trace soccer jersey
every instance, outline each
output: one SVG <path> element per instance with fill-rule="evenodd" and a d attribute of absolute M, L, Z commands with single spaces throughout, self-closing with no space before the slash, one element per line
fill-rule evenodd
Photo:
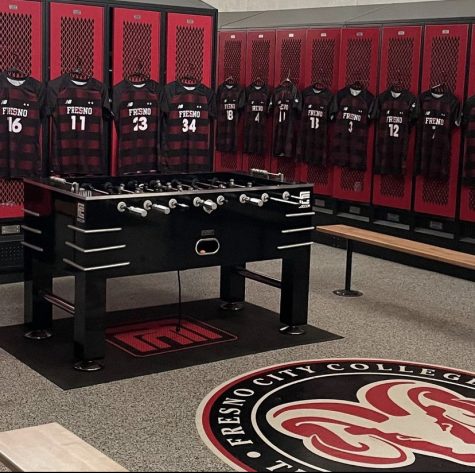
<path fill-rule="evenodd" d="M 426 177 L 441 180 L 447 180 L 449 176 L 450 166 L 451 144 L 451 136 L 453 127 L 460 124 L 460 105 L 458 100 L 450 91 L 443 94 L 435 94 L 430 90 L 421 94 L 419 98 L 420 116 L 418 121 L 416 173 Z"/>
<path fill-rule="evenodd" d="M 369 111 L 374 97 L 370 92 L 365 89 L 354 89 L 348 86 L 338 92 L 334 99 L 331 107 L 331 111 L 335 116 L 335 132 L 332 149 L 332 162 L 338 166 L 365 171 L 367 166 L 367 151 L 369 120 Z"/>
<path fill-rule="evenodd" d="M 40 140 L 41 121 L 44 109 L 45 93 L 45 86 L 35 79 L 29 77 L 25 79 L 12 79 L 3 74 L 0 74 L 0 162 L 0 176 L 14 178 L 30 177 L 38 171 L 41 163 Z"/>
<path fill-rule="evenodd" d="M 377 97 L 374 101 L 370 111 L 371 118 L 377 119 L 376 152 L 374 170 L 375 174 L 396 175 L 405 175 L 410 129 L 417 117 L 418 109 L 416 97 L 406 90 L 398 92 L 388 89 Z"/>
<path fill-rule="evenodd" d="M 110 106 L 108 94 L 103 84 L 94 78 L 83 81 L 73 80 L 69 75 L 65 74 L 49 82 L 47 90 L 47 104 L 49 113 L 53 117 L 51 168 L 52 172 L 60 174 L 103 174 L 107 168 L 104 153 L 103 118 L 110 113 Z"/>
<path fill-rule="evenodd" d="M 293 157 L 293 145 L 295 134 L 295 126 L 298 119 L 298 114 L 301 109 L 301 99 L 300 94 L 296 86 L 290 82 L 286 82 L 275 89 L 270 100 L 269 109 L 273 114 L 273 156 L 288 157 Z"/>
<path fill-rule="evenodd" d="M 472 96 L 466 101 L 463 112 L 463 121 L 465 133 L 465 153 L 463 171 L 463 176 L 464 182 L 468 185 L 475 186 L 475 96 Z"/>
<path fill-rule="evenodd" d="M 229 85 L 224 83 L 219 86 L 217 93 L 217 126 L 216 149 L 222 152 L 234 152 L 237 150 L 238 136 L 238 123 L 241 111 L 245 104 L 245 90 L 239 85 L 235 84 Z"/>
<path fill-rule="evenodd" d="M 202 84 L 191 86 L 181 84 L 178 80 L 165 85 L 162 103 L 162 110 L 166 116 L 163 148 L 166 152 L 166 156 L 162 158 L 162 170 L 191 172 L 198 171 L 205 171 L 210 169 L 210 151 L 209 146 L 210 118 L 216 118 L 216 111 L 215 94 L 211 89 Z"/>
<path fill-rule="evenodd" d="M 118 170 L 120 174 L 155 171 L 159 171 L 160 117 L 161 85 L 151 79 L 141 84 L 135 84 L 127 80 L 123 80 L 113 88 L 113 112 L 118 134 Z"/>
<path fill-rule="evenodd" d="M 244 145 L 244 152 L 251 154 L 263 155 L 265 151 L 266 132 L 267 133 L 266 127 L 268 110 L 270 94 L 267 85 L 258 86 L 253 84 L 246 88 L 245 124 Z"/>
<path fill-rule="evenodd" d="M 328 151 L 327 147 L 328 123 L 332 118 L 331 109 L 330 107 L 333 99 L 333 94 L 327 89 L 315 89 L 312 85 L 303 90 L 302 95 L 302 109 L 298 142 L 297 147 L 297 157 L 302 160 L 310 164 L 324 166 L 327 164 L 327 157 Z"/>

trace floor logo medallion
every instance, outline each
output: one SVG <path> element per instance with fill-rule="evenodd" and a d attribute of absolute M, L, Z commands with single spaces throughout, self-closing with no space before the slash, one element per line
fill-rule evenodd
<path fill-rule="evenodd" d="M 475 374 L 445 367 L 399 361 L 371 359 L 333 359 L 302 361 L 269 367 L 239 376 L 217 388 L 202 401 L 197 414 L 197 427 L 204 442 L 222 459 L 237 470 L 282 472 L 327 471 L 475 471 Z"/>

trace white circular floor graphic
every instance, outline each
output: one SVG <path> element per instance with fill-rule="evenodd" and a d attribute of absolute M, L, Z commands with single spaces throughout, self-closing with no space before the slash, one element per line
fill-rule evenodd
<path fill-rule="evenodd" d="M 373 359 L 330 359 L 300 361 L 271 366 L 241 375 L 216 388 L 201 403 L 197 413 L 197 427 L 202 439 L 211 450 L 229 465 L 240 471 L 296 472 L 301 471 L 424 471 L 475 471 L 475 373 L 440 366 L 401 361 Z"/>

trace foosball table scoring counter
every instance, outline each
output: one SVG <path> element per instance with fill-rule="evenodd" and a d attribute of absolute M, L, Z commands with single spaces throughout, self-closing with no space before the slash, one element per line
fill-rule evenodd
<path fill-rule="evenodd" d="M 314 213 L 311 208 L 311 184 L 283 183 L 282 176 L 252 169 L 251 174 L 231 173 L 207 173 L 164 175 L 157 174 L 129 177 L 101 177 L 25 179 L 25 218 L 23 227 L 25 254 L 25 313 L 26 337 L 36 339 L 49 338 L 52 334 L 52 305 L 57 306 L 74 316 L 74 353 L 77 360 L 74 368 L 85 371 L 95 371 L 103 366 L 97 361 L 105 357 L 106 280 L 112 278 L 220 265 L 220 294 L 223 309 L 238 310 L 245 299 L 245 279 L 249 278 L 281 289 L 280 320 L 283 325 L 280 331 L 292 335 L 303 333 L 302 327 L 307 322 L 310 258 Z M 245 269 L 247 262 L 282 259 L 282 274 L 279 280 Z M 53 277 L 73 275 L 75 279 L 75 299 L 74 304 L 53 293 Z"/>

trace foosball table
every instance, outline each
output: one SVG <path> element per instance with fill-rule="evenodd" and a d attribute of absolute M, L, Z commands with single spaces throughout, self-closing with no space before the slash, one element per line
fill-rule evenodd
<path fill-rule="evenodd" d="M 77 361 L 75 369 L 89 371 L 100 369 L 105 350 L 106 282 L 110 278 L 220 265 L 220 294 L 223 309 L 238 310 L 245 299 L 245 279 L 249 278 L 281 289 L 280 315 L 281 331 L 291 335 L 299 335 L 307 321 L 310 255 L 314 227 L 310 184 L 289 183 L 265 171 L 253 170 L 252 174 L 234 173 L 205 173 L 168 175 L 152 174 L 123 177 L 100 177 L 25 179 L 24 235 L 25 259 L 25 312 L 26 336 L 35 339 L 48 338 L 52 333 L 52 305 L 57 306 L 74 316 L 74 351 Z M 246 269 L 246 262 L 282 259 L 282 274 L 279 280 Z M 53 277 L 73 275 L 75 279 L 75 299 L 74 304 L 53 293 Z"/>

